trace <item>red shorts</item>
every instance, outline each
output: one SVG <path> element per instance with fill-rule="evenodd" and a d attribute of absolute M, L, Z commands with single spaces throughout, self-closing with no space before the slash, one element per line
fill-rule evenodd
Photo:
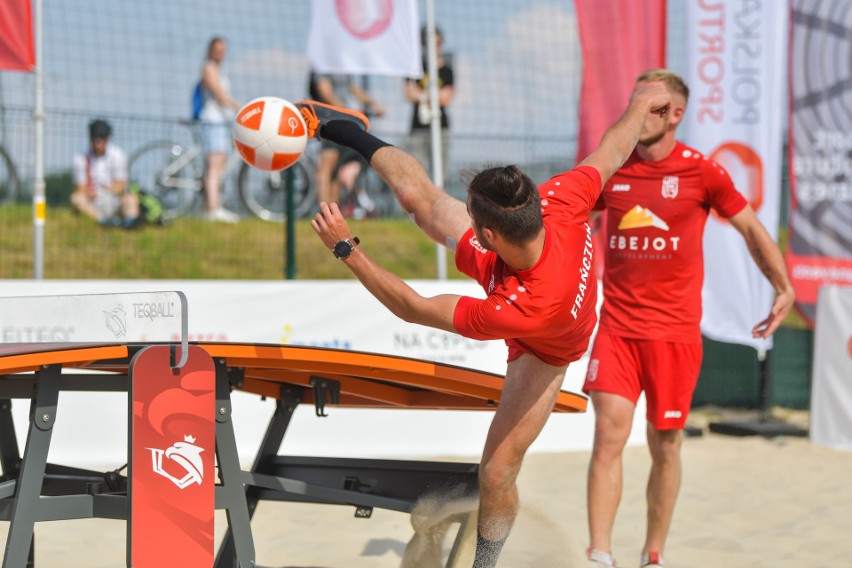
<path fill-rule="evenodd" d="M 647 409 L 646 418 L 658 430 L 682 429 L 685 425 L 700 370 L 703 344 L 633 339 L 598 332 L 593 346 L 583 391 L 588 394 L 592 390 L 608 392 L 622 396 L 636 403 L 642 391 L 646 394 Z"/>

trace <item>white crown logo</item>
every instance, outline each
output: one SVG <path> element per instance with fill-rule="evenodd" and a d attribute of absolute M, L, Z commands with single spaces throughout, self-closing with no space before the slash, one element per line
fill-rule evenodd
<path fill-rule="evenodd" d="M 190 485 L 195 484 L 201 485 L 203 481 L 204 465 L 200 454 L 206 450 L 194 445 L 196 437 L 189 435 L 184 435 L 184 441 L 178 441 L 165 450 L 156 448 L 146 448 L 151 451 L 153 471 L 158 474 L 171 480 L 178 488 L 183 489 Z M 163 463 L 165 457 L 172 467 L 181 467 L 186 473 L 182 478 L 178 478 L 165 469 Z"/>

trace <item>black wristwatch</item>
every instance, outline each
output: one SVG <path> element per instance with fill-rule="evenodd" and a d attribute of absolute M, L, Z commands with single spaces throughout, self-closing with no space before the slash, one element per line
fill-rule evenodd
<path fill-rule="evenodd" d="M 345 259 L 349 257 L 356 246 L 360 243 L 360 239 L 356 236 L 349 240 L 342 240 L 337 242 L 333 247 L 332 251 L 336 258 Z"/>

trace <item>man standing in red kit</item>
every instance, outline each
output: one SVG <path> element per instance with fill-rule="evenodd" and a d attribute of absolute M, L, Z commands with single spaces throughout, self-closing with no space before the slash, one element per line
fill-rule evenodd
<path fill-rule="evenodd" d="M 648 115 L 634 153 L 606 184 L 596 208 L 608 210 L 605 243 L 604 303 L 583 390 L 590 394 L 596 415 L 594 446 L 588 474 L 589 566 L 615 567 L 611 551 L 611 536 L 622 489 L 622 453 L 629 436 L 636 403 L 643 390 L 647 401 L 647 436 L 652 462 L 647 488 L 647 532 L 640 563 L 643 568 L 663 567 L 662 555 L 681 481 L 680 451 L 683 431 L 701 366 L 702 342 L 700 327 L 703 273 L 702 235 L 711 209 L 740 232 L 757 266 L 775 289 L 776 297 L 769 316 L 752 329 L 753 336 L 766 338 L 774 332 L 796 299 L 779 249 L 722 167 L 697 151 L 675 140 L 675 132 L 683 117 L 690 90 L 680 77 L 667 70 L 653 70 L 641 74 L 635 83 L 638 89 L 648 82 L 663 81 L 672 96 L 671 112 L 664 116 Z"/>

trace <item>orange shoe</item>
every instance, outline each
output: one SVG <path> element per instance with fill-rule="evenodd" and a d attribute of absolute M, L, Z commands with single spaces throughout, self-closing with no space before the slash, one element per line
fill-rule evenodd
<path fill-rule="evenodd" d="M 357 111 L 347 109 L 310 100 L 302 100 L 293 104 L 300 110 L 308 128 L 308 136 L 321 140 L 321 127 L 333 121 L 342 120 L 355 123 L 365 131 L 369 131 L 369 121 L 364 114 Z"/>

